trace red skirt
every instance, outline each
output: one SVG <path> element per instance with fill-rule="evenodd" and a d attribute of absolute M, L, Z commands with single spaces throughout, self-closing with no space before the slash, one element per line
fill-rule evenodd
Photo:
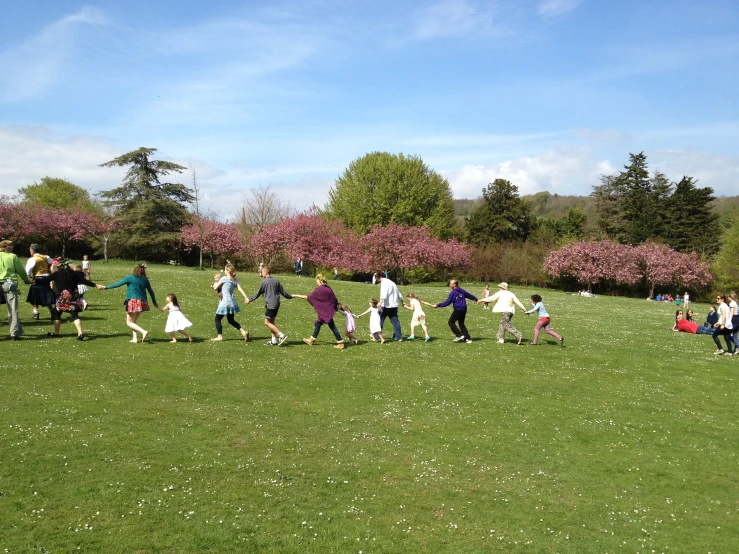
<path fill-rule="evenodd" d="M 139 299 L 134 299 L 126 300 L 126 313 L 136 313 L 148 311 L 150 310 L 148 303 Z"/>

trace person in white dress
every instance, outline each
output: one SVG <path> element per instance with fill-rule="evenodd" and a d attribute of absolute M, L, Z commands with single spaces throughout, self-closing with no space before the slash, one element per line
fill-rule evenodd
<path fill-rule="evenodd" d="M 378 307 L 379 301 L 373 298 L 369 302 L 369 308 L 364 312 L 355 317 L 359 318 L 370 313 L 370 319 L 369 324 L 373 342 L 385 343 L 385 340 L 382 335 L 381 318 Z"/>
<path fill-rule="evenodd" d="M 181 311 L 178 300 L 175 294 L 170 294 L 166 297 L 167 305 L 162 309 L 169 311 L 168 317 L 165 328 L 165 332 L 169 333 L 172 339 L 170 343 L 177 343 L 176 334 L 177 332 L 181 333 L 188 337 L 189 342 L 193 342 L 193 336 L 185 330 L 193 325 L 184 315 Z"/>
<path fill-rule="evenodd" d="M 429 342 L 431 338 L 428 332 L 426 321 L 426 316 L 421 305 L 421 300 L 412 292 L 408 292 L 407 297 L 409 300 L 410 306 L 403 306 L 413 312 L 412 319 L 410 326 L 411 330 L 407 340 L 415 340 L 415 328 L 419 325 L 421 326 L 425 336 L 425 342 Z"/>

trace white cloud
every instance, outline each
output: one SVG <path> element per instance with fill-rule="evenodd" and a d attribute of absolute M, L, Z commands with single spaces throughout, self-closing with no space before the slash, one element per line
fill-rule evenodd
<path fill-rule="evenodd" d="M 425 40 L 446 37 L 462 36 L 479 29 L 484 29 L 490 26 L 492 21 L 489 5 L 484 9 L 478 4 L 465 0 L 441 0 L 425 9 L 421 10 L 417 13 L 415 24 L 415 38 Z"/>
<path fill-rule="evenodd" d="M 723 154 L 694 150 L 657 150 L 646 152 L 650 168 L 659 170 L 667 176 L 672 182 L 677 182 L 684 176 L 694 177 L 698 181 L 697 186 L 712 188 L 716 196 L 734 196 L 739 194 L 739 155 L 733 154 Z"/>
<path fill-rule="evenodd" d="M 554 17 L 562 15 L 576 8 L 581 2 L 581 0 L 541 0 L 538 5 L 538 12 L 541 17 Z"/>
<path fill-rule="evenodd" d="M 608 160 L 597 160 L 590 149 L 581 147 L 561 146 L 535 157 L 520 157 L 490 166 L 480 165 L 465 165 L 461 168 L 441 172 L 449 181 L 455 198 L 475 198 L 480 196 L 483 189 L 496 178 L 506 179 L 519 188 L 520 195 L 531 194 L 544 190 L 561 195 L 589 195 L 592 185 L 597 184 L 599 175 L 613 173 L 614 169 Z"/>
<path fill-rule="evenodd" d="M 91 7 L 84 7 L 79 11 L 47 26 L 39 34 L 22 44 L 0 51 L 0 102 L 12 102 L 31 98 L 46 90 L 62 73 L 66 62 L 71 58 L 75 48 L 79 25 L 103 25 L 107 22 L 101 11 Z"/>

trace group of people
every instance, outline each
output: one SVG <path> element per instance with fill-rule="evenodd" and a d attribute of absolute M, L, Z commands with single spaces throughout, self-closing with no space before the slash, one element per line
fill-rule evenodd
<path fill-rule="evenodd" d="M 721 294 L 716 297 L 717 304 L 710 306 L 706 321 L 702 325 L 693 321 L 695 314 L 691 308 L 684 311 L 679 308 L 676 312 L 676 321 L 671 330 L 690 333 L 711 335 L 717 347 L 715 355 L 734 355 L 739 347 L 739 299 L 736 292 L 732 292 L 728 295 Z M 726 345 L 726 349 L 722 349 L 721 338 L 722 336 Z"/>
<path fill-rule="evenodd" d="M 421 326 L 424 341 L 431 341 L 423 305 L 435 308 L 453 307 L 448 323 L 456 342 L 473 343 L 466 325 L 467 301 L 493 306 L 492 311 L 502 314 L 497 336 L 498 342 L 503 344 L 505 333 L 512 334 L 520 345 L 523 334 L 511 324 L 516 305 L 528 315 L 536 313 L 539 319 L 534 330 L 533 344 L 537 344 L 541 329 L 563 343 L 564 339 L 550 328 L 550 318 L 539 294 L 531 297 L 533 307 L 528 311 L 503 282 L 498 285 L 499 291 L 491 295 L 488 284 L 482 300 L 463 289 L 456 280 L 449 281 L 450 292 L 446 299 L 437 303 L 426 302 L 410 292 L 403 298 L 396 284 L 383 272 L 376 272 L 372 279 L 380 285 L 379 299 L 372 298 L 366 311 L 355 316 L 348 305 L 340 302 L 323 274 L 316 275 L 316 288 L 308 295 L 291 295 L 271 273 L 269 267 L 260 264 L 261 281 L 258 290 L 249 298 L 239 283 L 234 266 L 228 262 L 222 273 L 214 276 L 213 288 L 219 296 L 215 317 L 216 336 L 213 341 L 223 341 L 223 318 L 240 333 L 245 342 L 249 340 L 249 332 L 235 319 L 240 310 L 235 293 L 241 294 L 245 306 L 263 296 L 265 307 L 264 324 L 272 334 L 267 345 L 278 346 L 285 344 L 287 336 L 275 323 L 283 299 L 299 298 L 309 302 L 317 314 L 313 333 L 302 341 L 313 346 L 323 325 L 328 326 L 336 340 L 335 348 L 344 348 L 346 344 L 358 344 L 356 321 L 368 314 L 371 341 L 385 343 L 382 330 L 387 319 L 392 323 L 392 341 L 404 341 L 398 312 L 401 307 L 411 311 L 410 333 L 404 340 L 415 340 L 416 329 Z M 124 305 L 127 326 L 132 332 L 131 343 L 146 342 L 149 332 L 138 323 L 142 313 L 150 311 L 149 298 L 155 309 L 169 313 L 164 331 L 170 334 L 171 342 L 177 342 L 177 334 L 184 334 L 191 343 L 194 337 L 187 330 L 193 325 L 182 312 L 176 294 L 168 294 L 165 307 L 160 307 L 146 272 L 146 264 L 137 264 L 130 275 L 108 286 L 92 282 L 90 261 L 85 259 L 80 267 L 74 267 L 62 258 L 52 258 L 40 252 L 38 244 L 31 245 L 28 263 L 25 268 L 12 250 L 14 244 L 4 240 L 0 245 L 0 279 L 2 283 L 2 298 L 8 305 L 11 340 L 18 340 L 24 333 L 19 317 L 18 284 L 20 280 L 30 285 L 27 301 L 33 306 L 33 318 L 39 319 L 39 307 L 48 307 L 54 326 L 48 337 L 59 337 L 62 314 L 67 312 L 76 329 L 78 340 L 86 340 L 79 314 L 85 307 L 84 293 L 89 286 L 103 291 L 125 286 L 127 290 Z M 346 342 L 333 319 L 337 313 L 344 315 Z"/>

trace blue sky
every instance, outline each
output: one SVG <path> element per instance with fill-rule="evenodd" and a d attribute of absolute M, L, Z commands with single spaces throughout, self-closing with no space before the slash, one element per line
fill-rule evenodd
<path fill-rule="evenodd" d="M 645 151 L 651 166 L 675 181 L 689 174 L 721 195 L 739 195 L 739 5 L 736 1 L 690 2 L 677 0 L 641 2 L 570 0 L 307 1 L 102 1 L 89 3 L 28 0 L 5 5 L 0 23 L 0 194 L 11 194 L 47 175 L 66 178 L 94 193 L 118 186 L 123 172 L 97 166 L 139 146 L 158 148 L 162 158 L 195 167 L 206 205 L 225 219 L 234 217 L 251 189 L 268 185 L 296 209 L 325 205 L 328 191 L 350 161 L 372 151 L 414 154 L 448 179 L 456 198 L 474 198 L 497 176 L 511 180 L 524 195 L 544 190 L 560 194 L 588 195 L 601 174 L 617 171 L 628 161 L 628 153 Z"/>

